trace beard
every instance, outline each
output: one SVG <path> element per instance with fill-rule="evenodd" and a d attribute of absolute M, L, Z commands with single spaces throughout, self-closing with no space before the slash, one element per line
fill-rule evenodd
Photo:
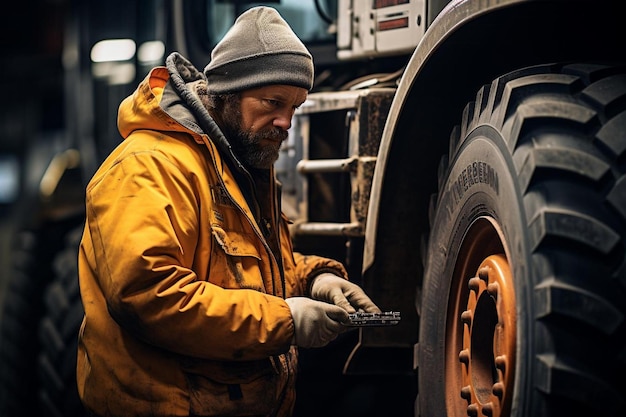
<path fill-rule="evenodd" d="M 222 129 L 232 148 L 238 158 L 248 167 L 259 169 L 270 169 L 279 157 L 280 148 L 282 144 L 288 137 L 288 132 L 278 128 L 270 128 L 262 130 L 258 132 L 252 132 L 248 129 L 246 130 L 242 128 L 242 117 L 239 108 L 239 100 L 226 100 L 221 117 L 223 123 Z"/>

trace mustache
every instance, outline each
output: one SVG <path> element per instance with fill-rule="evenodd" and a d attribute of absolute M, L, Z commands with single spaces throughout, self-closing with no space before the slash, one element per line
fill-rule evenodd
<path fill-rule="evenodd" d="M 259 139 L 276 140 L 274 141 L 280 140 L 281 142 L 285 141 L 288 137 L 288 132 L 282 129 L 278 128 L 273 128 L 266 131 L 257 133 L 257 138 Z"/>

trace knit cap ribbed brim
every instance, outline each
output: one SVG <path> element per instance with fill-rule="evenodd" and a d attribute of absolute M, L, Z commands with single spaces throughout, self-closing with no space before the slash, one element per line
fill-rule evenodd
<path fill-rule="evenodd" d="M 312 90 L 314 70 L 312 56 L 306 47 L 276 10 L 270 7 L 261 6 L 252 8 L 241 14 L 230 29 L 212 51 L 211 60 L 204 70 L 208 83 L 207 89 L 209 93 L 219 94 L 228 93 L 275 84 L 291 85 Z"/>

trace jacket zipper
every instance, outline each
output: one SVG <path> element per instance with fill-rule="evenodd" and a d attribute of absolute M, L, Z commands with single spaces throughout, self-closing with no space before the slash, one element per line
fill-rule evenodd
<path fill-rule="evenodd" d="M 281 280 L 283 299 L 285 296 L 285 283 L 284 274 L 278 267 L 278 263 L 266 239 L 256 222 L 249 218 L 243 209 L 235 200 L 228 191 L 223 179 L 219 173 L 220 171 L 217 166 L 212 147 L 209 143 L 208 136 L 206 135 L 202 135 L 205 144 L 211 153 L 212 155 L 212 163 L 218 178 L 220 184 L 226 193 L 229 199 L 233 204 L 241 213 L 252 227 L 256 235 L 261 241 L 271 261 L 279 271 Z M 254 207 L 259 215 L 260 219 L 260 209 L 256 200 L 256 194 L 254 186 L 251 186 L 254 200 Z M 273 289 L 273 295 L 276 295 L 274 268 L 270 267 Z M 283 250 L 280 245 L 280 235 L 277 235 L 279 252 Z M 246 171 L 247 181 L 252 182 L 247 172 Z M 275 184 L 271 184 L 271 188 L 274 194 Z M 271 195 L 274 202 L 276 206 L 275 195 Z M 221 156 L 219 160 L 223 162 Z"/>

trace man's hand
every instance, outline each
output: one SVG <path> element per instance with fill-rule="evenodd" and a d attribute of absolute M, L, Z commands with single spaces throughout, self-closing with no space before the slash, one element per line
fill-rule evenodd
<path fill-rule="evenodd" d="M 311 287 L 311 298 L 333 304 L 342 308 L 348 313 L 354 313 L 359 310 L 371 313 L 380 313 L 381 311 L 372 301 L 359 286 L 331 273 L 323 273 L 315 277 Z"/>
<path fill-rule="evenodd" d="M 332 304 L 318 301 L 305 297 L 292 297 L 285 300 L 289 306 L 294 321 L 295 331 L 294 339 L 296 345 L 305 348 L 310 348 L 323 347 L 333 340 L 341 333 L 351 329 L 341 324 L 349 322 L 349 315 L 345 310 Z"/>

